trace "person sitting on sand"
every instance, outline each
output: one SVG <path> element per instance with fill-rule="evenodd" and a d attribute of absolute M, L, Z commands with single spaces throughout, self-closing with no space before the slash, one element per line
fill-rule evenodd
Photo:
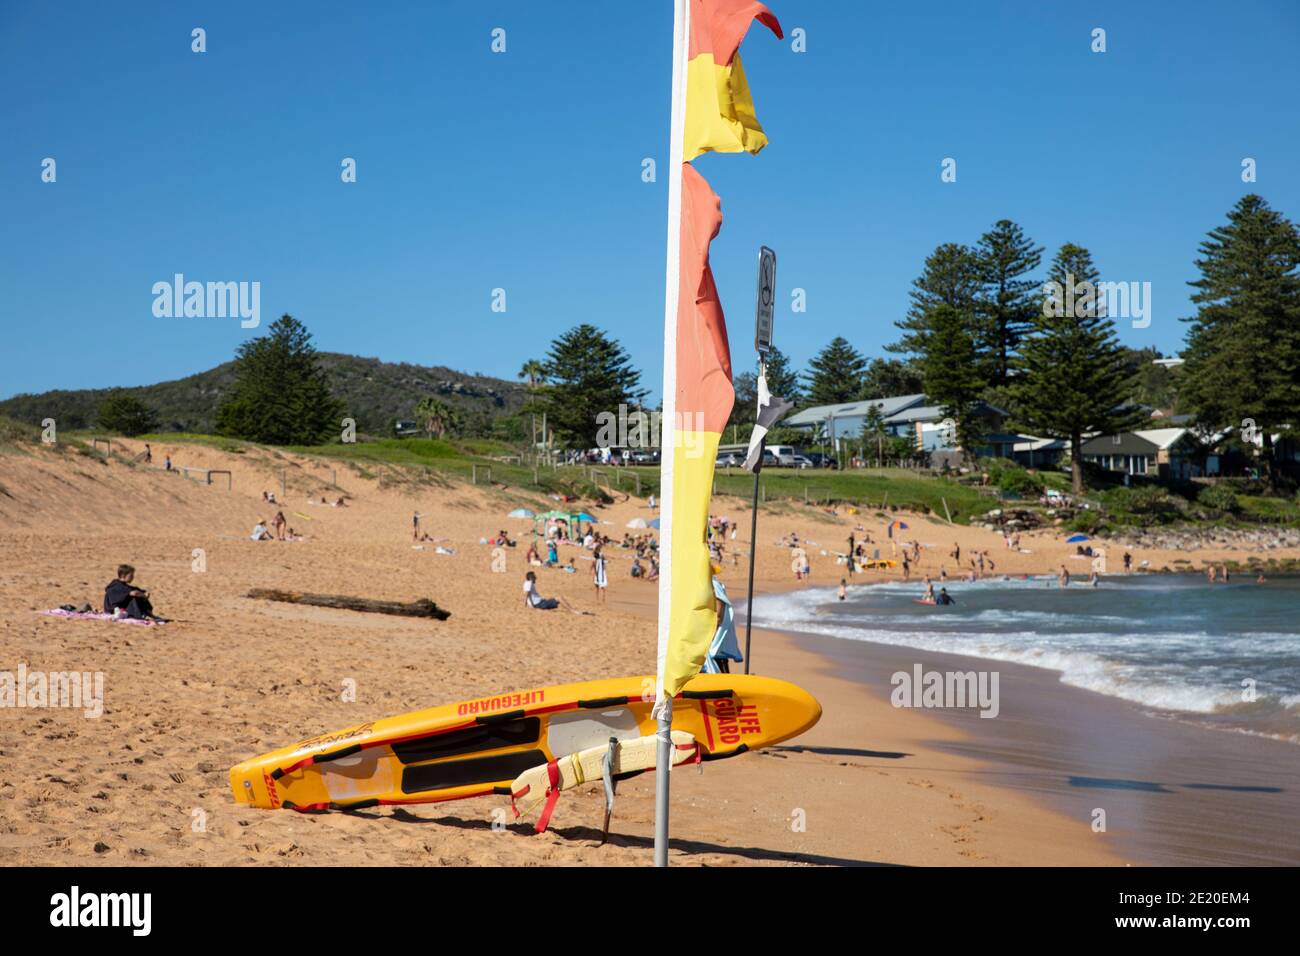
<path fill-rule="evenodd" d="M 644 570 L 641 565 L 639 557 L 634 557 L 630 569 L 630 576 L 634 578 L 639 578 L 643 576 Z"/>
<path fill-rule="evenodd" d="M 654 556 L 651 556 L 649 560 L 649 571 L 647 575 L 647 580 L 652 581 L 658 580 L 659 576 L 659 566 L 657 560 Z"/>
<path fill-rule="evenodd" d="M 542 610 L 551 610 L 560 606 L 560 600 L 556 598 L 542 598 L 536 589 L 536 576 L 534 571 L 528 571 L 523 586 L 524 603 L 526 607 Z"/>
<path fill-rule="evenodd" d="M 165 619 L 155 615 L 146 589 L 133 587 L 135 571 L 133 566 L 123 564 L 118 567 L 116 579 L 106 586 L 103 607 L 105 613 L 118 617 L 148 620 L 166 623 Z"/>
<path fill-rule="evenodd" d="M 333 505 L 335 507 L 348 507 L 347 503 L 344 497 L 340 496 Z"/>
<path fill-rule="evenodd" d="M 547 556 L 545 564 L 549 567 L 553 567 L 558 564 L 558 553 L 556 541 L 553 539 L 547 540 Z"/>
<path fill-rule="evenodd" d="M 259 518 L 249 538 L 254 541 L 262 541 L 273 540 L 272 536 L 263 521 Z"/>
<path fill-rule="evenodd" d="M 542 562 L 536 546 L 535 539 L 530 545 L 530 547 L 526 554 L 526 563 L 533 566 L 541 566 Z"/>

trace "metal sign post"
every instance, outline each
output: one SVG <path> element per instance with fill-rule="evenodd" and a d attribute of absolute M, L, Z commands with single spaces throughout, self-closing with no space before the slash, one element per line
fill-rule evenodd
<path fill-rule="evenodd" d="M 776 254 L 770 247 L 761 246 L 759 252 L 756 306 L 755 347 L 759 355 L 759 367 L 760 377 L 765 376 L 765 357 L 772 348 L 775 284 Z M 760 440 L 758 461 L 755 467 L 751 516 L 751 544 L 749 560 L 745 634 L 744 673 L 749 675 L 751 666 L 752 605 L 757 543 L 757 517 L 759 501 L 762 458 L 766 443 L 765 438 Z"/>

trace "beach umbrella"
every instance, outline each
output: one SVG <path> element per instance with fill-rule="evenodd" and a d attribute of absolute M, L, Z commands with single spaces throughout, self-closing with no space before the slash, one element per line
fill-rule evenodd
<path fill-rule="evenodd" d="M 508 517 L 515 518 L 526 518 L 530 519 L 535 517 L 535 513 L 529 509 L 523 508 L 517 508 L 509 513 Z"/>
<path fill-rule="evenodd" d="M 1068 538 L 1067 539 L 1066 543 L 1080 543 L 1089 540 L 1088 536 L 1084 534 L 1075 534 Z"/>
<path fill-rule="evenodd" d="M 626 527 L 634 529 L 643 529 L 647 528 L 647 523 L 645 519 L 637 517 L 627 522 Z"/>
<path fill-rule="evenodd" d="M 649 528 L 659 529 L 661 525 L 661 522 L 659 518 L 654 518 L 647 522 L 646 526 Z"/>
<path fill-rule="evenodd" d="M 586 512 L 581 512 L 574 516 L 577 520 L 586 521 L 592 523 L 594 523 L 598 520 Z"/>
<path fill-rule="evenodd" d="M 887 529 L 887 536 L 892 538 L 895 530 L 906 530 L 910 527 L 906 523 L 900 520 L 895 520 L 890 523 Z"/>

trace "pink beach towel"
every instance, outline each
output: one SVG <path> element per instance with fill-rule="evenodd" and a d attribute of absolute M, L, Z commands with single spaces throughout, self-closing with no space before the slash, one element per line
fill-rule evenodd
<path fill-rule="evenodd" d="M 69 620 L 87 620 L 106 621 L 150 626 L 154 626 L 157 622 L 126 617 L 118 617 L 102 612 L 72 612 L 57 608 L 45 610 L 39 613 Z"/>

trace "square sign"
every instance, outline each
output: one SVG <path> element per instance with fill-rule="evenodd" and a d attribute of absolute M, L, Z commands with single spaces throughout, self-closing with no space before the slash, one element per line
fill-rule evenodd
<path fill-rule="evenodd" d="M 761 355 L 766 355 L 772 346 L 776 258 L 775 252 L 766 246 L 761 246 L 759 254 L 756 317 L 755 349 Z"/>

